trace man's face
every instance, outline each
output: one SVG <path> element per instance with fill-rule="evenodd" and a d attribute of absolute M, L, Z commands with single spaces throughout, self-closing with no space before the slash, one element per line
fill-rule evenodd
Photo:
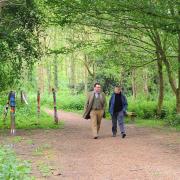
<path fill-rule="evenodd" d="M 94 88 L 94 91 L 98 93 L 100 93 L 101 89 L 101 86 L 100 85 L 96 85 Z"/>
<path fill-rule="evenodd" d="M 121 88 L 117 87 L 115 87 L 114 91 L 117 95 L 118 94 L 121 92 Z"/>

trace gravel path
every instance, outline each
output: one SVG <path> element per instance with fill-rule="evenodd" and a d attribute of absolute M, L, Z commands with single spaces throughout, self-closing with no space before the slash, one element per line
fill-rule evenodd
<path fill-rule="evenodd" d="M 100 138 L 96 140 L 92 138 L 90 126 L 90 121 L 82 119 L 80 115 L 59 111 L 58 114 L 59 118 L 65 120 L 65 126 L 63 129 L 51 130 L 44 130 L 20 131 L 19 136 L 24 138 L 20 142 L 15 144 L 15 150 L 22 158 L 31 160 L 33 167 L 32 175 L 38 179 L 67 180 L 180 180 L 180 133 L 170 132 L 166 132 L 162 130 L 147 128 L 139 128 L 134 125 L 127 125 L 127 137 L 123 140 L 120 135 L 116 137 L 111 137 L 111 122 L 104 120 L 102 122 Z M 49 167 L 50 172 L 47 176 L 43 175 L 43 165 Z M 42 154 L 38 154 L 37 147 L 42 147 Z M 7 140 L 12 137 L 0 137 L 0 140 Z M 47 110 L 48 114 L 53 114 L 53 111 Z"/>

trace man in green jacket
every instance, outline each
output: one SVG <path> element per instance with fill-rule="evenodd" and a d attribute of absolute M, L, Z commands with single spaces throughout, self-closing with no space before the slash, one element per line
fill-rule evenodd
<path fill-rule="evenodd" d="M 105 95 L 102 91 L 101 93 L 101 85 L 99 83 L 95 83 L 94 86 L 94 91 L 90 92 L 87 98 L 87 100 L 85 106 L 85 111 L 83 117 L 86 119 L 91 119 L 91 126 L 94 139 L 96 139 L 98 138 L 101 122 L 102 119 L 105 114 L 106 100 Z"/>

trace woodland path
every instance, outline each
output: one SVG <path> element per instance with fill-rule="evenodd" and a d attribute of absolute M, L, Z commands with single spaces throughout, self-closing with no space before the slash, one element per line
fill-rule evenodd
<path fill-rule="evenodd" d="M 17 153 L 21 158 L 31 160 L 32 164 L 32 175 L 38 179 L 67 180 L 180 180 L 180 133 L 177 133 L 163 130 L 137 127 L 133 124 L 127 125 L 127 136 L 124 140 L 119 135 L 116 137 L 111 137 L 111 121 L 103 120 L 100 134 L 100 138 L 96 140 L 92 138 L 90 126 L 90 121 L 82 119 L 80 115 L 73 113 L 58 111 L 59 118 L 64 120 L 65 124 L 63 129 L 37 130 L 26 131 L 24 130 L 19 132 L 19 136 L 24 138 L 22 140 L 14 145 Z M 8 141 L 12 137 L 0 137 L 0 140 Z M 43 177 L 43 171 L 46 172 L 46 166 L 48 173 L 47 177 Z M 47 110 L 48 113 L 53 115 L 53 111 Z"/>

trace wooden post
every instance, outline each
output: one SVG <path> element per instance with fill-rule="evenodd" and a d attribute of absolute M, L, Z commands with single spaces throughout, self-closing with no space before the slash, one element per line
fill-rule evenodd
<path fill-rule="evenodd" d="M 28 105 L 26 93 L 25 95 L 25 92 L 21 91 L 20 93 L 21 99 L 21 103 L 23 104 L 24 102 L 27 106 Z"/>
<path fill-rule="evenodd" d="M 56 100 L 56 93 L 54 88 L 52 88 L 53 95 L 54 107 L 54 118 L 55 124 L 58 124 L 58 118 L 57 113 Z"/>
<path fill-rule="evenodd" d="M 11 135 L 15 135 L 16 131 L 15 124 L 15 104 L 16 106 L 15 101 L 15 92 L 11 91 L 9 94 L 9 98 L 8 98 L 11 109 L 10 113 L 11 121 L 11 132 L 10 130 Z"/>
<path fill-rule="evenodd" d="M 23 91 L 21 89 L 20 94 L 21 102 L 23 105 Z"/>
<path fill-rule="evenodd" d="M 15 126 L 15 107 L 11 107 L 11 114 L 10 112 L 11 116 L 11 135 L 15 135 L 16 131 Z"/>
<path fill-rule="evenodd" d="M 37 93 L 37 109 L 38 119 L 40 115 L 40 90 L 38 90 Z"/>
<path fill-rule="evenodd" d="M 5 127 L 6 123 L 6 119 L 8 112 L 9 104 L 8 102 L 4 108 L 4 112 L 3 115 L 4 113 L 3 118 L 3 124 Z"/>

